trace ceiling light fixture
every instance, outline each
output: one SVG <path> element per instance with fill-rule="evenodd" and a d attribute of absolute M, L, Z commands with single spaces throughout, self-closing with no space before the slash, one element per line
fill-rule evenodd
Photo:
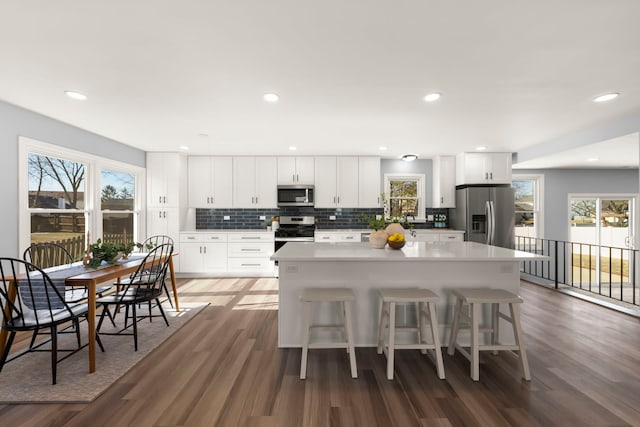
<path fill-rule="evenodd" d="M 483 151 L 487 150 L 488 147 L 486 146 L 479 146 L 474 149 L 477 151 Z"/>
<path fill-rule="evenodd" d="M 401 158 L 403 161 L 410 162 L 415 160 L 419 157 L 415 154 L 406 154 L 401 157 Z"/>
<path fill-rule="evenodd" d="M 381 151 L 386 151 L 387 149 L 387 147 L 385 146 L 380 146 L 379 149 Z"/>
<path fill-rule="evenodd" d="M 272 103 L 278 102 L 279 101 L 279 97 L 277 94 L 273 93 L 267 93 L 263 95 L 263 99 L 267 102 Z"/>
<path fill-rule="evenodd" d="M 439 93 L 432 93 L 427 95 L 423 98 L 425 102 L 433 102 L 438 100 L 439 98 L 440 100 L 441 94 Z"/>
<path fill-rule="evenodd" d="M 590 162 L 595 162 L 599 160 L 599 158 L 597 157 L 590 157 L 592 158 L 588 158 L 587 161 Z"/>
<path fill-rule="evenodd" d="M 69 97 L 76 100 L 86 100 L 87 98 L 87 96 L 82 93 L 75 91 L 65 91 L 65 94 Z"/>
<path fill-rule="evenodd" d="M 181 146 L 180 145 L 179 149 L 184 151 L 188 151 L 189 149 L 189 147 L 187 146 L 183 146 L 185 145 Z"/>
<path fill-rule="evenodd" d="M 287 148 L 291 151 L 294 151 L 298 148 L 294 146 L 290 146 Z"/>
<path fill-rule="evenodd" d="M 607 94 L 601 95 L 594 98 L 593 101 L 598 103 L 612 100 L 616 98 L 621 94 L 617 93 L 609 93 Z"/>

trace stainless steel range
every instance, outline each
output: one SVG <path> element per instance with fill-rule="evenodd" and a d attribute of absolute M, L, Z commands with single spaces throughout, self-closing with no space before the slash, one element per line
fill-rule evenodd
<path fill-rule="evenodd" d="M 315 226 L 315 217 L 311 216 L 280 216 L 279 227 L 275 232 L 275 249 L 276 251 L 288 242 L 314 242 Z"/>

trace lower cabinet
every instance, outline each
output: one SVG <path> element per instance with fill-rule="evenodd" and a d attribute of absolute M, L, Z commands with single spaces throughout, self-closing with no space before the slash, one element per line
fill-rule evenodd
<path fill-rule="evenodd" d="M 435 232 L 429 231 L 423 232 L 417 231 L 415 236 L 414 241 L 423 242 L 451 241 L 464 241 L 464 232 L 453 232 L 449 233 L 443 232 Z"/>
<path fill-rule="evenodd" d="M 362 232 L 340 231 L 316 231 L 314 238 L 315 242 L 322 243 L 350 242 L 360 242 Z"/>
<path fill-rule="evenodd" d="M 274 252 L 274 232 L 193 232 L 191 233 L 180 233 L 180 274 L 204 274 L 209 273 L 216 276 L 232 275 L 275 276 L 275 265 L 270 259 Z"/>

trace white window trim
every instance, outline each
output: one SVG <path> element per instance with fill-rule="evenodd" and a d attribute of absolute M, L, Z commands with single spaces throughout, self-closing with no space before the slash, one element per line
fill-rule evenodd
<path fill-rule="evenodd" d="M 544 238 L 544 174 L 514 174 L 512 176 L 512 181 L 529 180 L 534 180 L 534 217 L 536 218 L 535 235 L 536 238 Z"/>
<path fill-rule="evenodd" d="M 412 218 L 407 218 L 408 222 L 417 223 L 422 223 L 426 222 L 426 190 L 425 192 L 426 184 L 426 178 L 425 174 L 413 173 L 384 173 L 384 192 L 386 200 L 390 200 L 390 180 L 402 179 L 413 180 L 417 180 L 418 208 L 419 216 Z M 384 214 L 387 218 L 389 215 L 388 210 L 388 205 L 385 204 L 385 210 Z"/>
<path fill-rule="evenodd" d="M 633 205 L 630 209 L 634 214 L 629 225 L 631 248 L 637 248 L 635 242 L 637 238 L 637 228 L 640 221 L 638 218 L 639 207 L 640 203 L 638 194 L 630 193 L 569 193 L 567 199 L 567 239 L 570 240 L 571 230 L 570 231 L 571 217 L 571 203 L 572 199 L 589 199 L 604 200 L 613 199 L 630 199 Z M 600 203 L 596 203 L 596 218 L 600 217 L 601 208 Z M 601 244 L 599 232 L 596 237 L 597 246 Z"/>
<path fill-rule="evenodd" d="M 25 137 L 19 135 L 18 178 L 18 206 L 19 210 L 18 231 L 19 247 L 24 249 L 30 245 L 30 219 L 28 203 L 28 154 L 31 153 L 62 158 L 86 164 L 85 201 L 84 211 L 89 221 L 84 230 L 91 233 L 91 240 L 94 241 L 102 235 L 102 213 L 100 203 L 101 179 L 100 174 L 102 169 L 106 169 L 135 174 L 135 185 L 134 228 L 133 233 L 135 240 L 145 235 L 146 226 L 143 208 L 146 204 L 146 174 L 144 168 L 104 158 L 98 156 Z"/>

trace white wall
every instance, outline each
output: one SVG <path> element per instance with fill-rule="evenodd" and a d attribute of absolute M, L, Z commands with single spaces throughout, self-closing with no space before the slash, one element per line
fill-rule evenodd
<path fill-rule="evenodd" d="M 145 167 L 145 152 L 112 140 L 13 105 L 0 101 L 0 146 L 2 150 L 2 155 L 0 159 L 0 181 L 2 185 L 0 189 L 0 198 L 3 202 L 0 214 L 0 256 L 21 258 L 18 240 L 18 145 L 19 135 L 44 142 L 92 154 L 137 166 Z"/>

